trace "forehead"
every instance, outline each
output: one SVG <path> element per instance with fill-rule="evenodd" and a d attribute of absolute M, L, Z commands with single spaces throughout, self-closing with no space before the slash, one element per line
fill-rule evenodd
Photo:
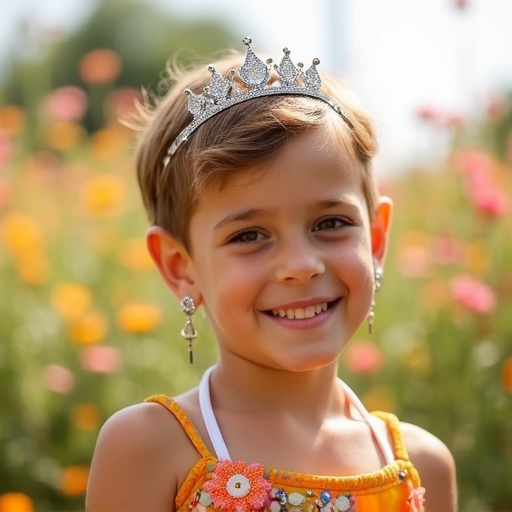
<path fill-rule="evenodd" d="M 198 207 L 215 204 L 226 206 L 231 203 L 244 202 L 256 202 L 300 208 L 307 203 L 322 199 L 329 195 L 333 197 L 352 197 L 353 202 L 365 203 L 363 189 L 362 164 L 343 143 L 343 139 L 336 136 L 324 129 L 315 129 L 294 137 L 286 143 L 275 157 L 265 163 L 230 172 L 221 183 L 206 188 L 199 199 Z"/>

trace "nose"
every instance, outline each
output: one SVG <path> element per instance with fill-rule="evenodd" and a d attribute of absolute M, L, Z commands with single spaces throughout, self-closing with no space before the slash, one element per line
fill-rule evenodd
<path fill-rule="evenodd" d="M 278 248 L 278 253 L 275 273 L 277 281 L 294 282 L 305 282 L 314 277 L 322 275 L 325 271 L 325 264 L 320 251 L 311 241 L 301 237 L 297 237 L 288 241 L 281 241 Z"/>

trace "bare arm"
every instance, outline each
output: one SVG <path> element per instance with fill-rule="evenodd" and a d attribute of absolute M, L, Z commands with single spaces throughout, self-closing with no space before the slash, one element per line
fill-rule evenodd
<path fill-rule="evenodd" d="M 169 512 L 174 510 L 174 501 L 177 485 L 177 468 L 173 466 L 173 430 L 180 435 L 170 414 L 157 404 L 140 404 L 118 412 L 106 422 L 100 433 L 92 463 L 86 501 L 86 512 Z"/>
<path fill-rule="evenodd" d="M 420 427 L 408 424 L 402 422 L 401 426 L 405 441 L 411 461 L 419 473 L 423 486 L 426 490 L 426 512 L 454 512 L 458 511 L 457 502 L 457 489 L 455 463 L 453 457 L 445 444 L 436 437 Z"/>

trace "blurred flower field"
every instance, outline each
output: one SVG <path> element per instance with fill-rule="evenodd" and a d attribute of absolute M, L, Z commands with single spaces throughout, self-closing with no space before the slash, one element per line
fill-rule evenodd
<path fill-rule="evenodd" d="M 195 384 L 203 370 L 214 360 L 215 348 L 204 319 L 199 319 L 200 338 L 194 367 L 188 365 L 186 349 L 178 333 L 183 324 L 177 303 L 160 281 L 146 251 L 144 237 L 147 224 L 136 187 L 132 157 L 134 141 L 131 132 L 118 121 L 130 111 L 140 94 L 135 89 L 114 87 L 120 65 L 117 54 L 104 50 L 86 55 L 80 65 L 86 88 L 70 86 L 47 91 L 32 106 L 0 105 L 0 454 L 0 512 L 82 511 L 90 459 L 99 428 L 111 413 L 157 392 L 175 394 Z M 383 288 L 377 297 L 375 332 L 371 337 L 363 330 L 346 350 L 339 372 L 360 393 L 368 407 L 394 411 L 404 420 L 420 424 L 442 438 L 454 453 L 458 467 L 461 509 L 470 512 L 512 511 L 512 198 L 512 105 L 504 99 L 474 122 L 448 120 L 432 111 L 422 111 L 423 122 L 452 136 L 451 151 L 435 169 L 417 166 L 382 183 L 382 191 L 395 200 L 396 216 Z M 91 112 L 102 119 L 102 128 L 88 134 L 82 119 Z"/>

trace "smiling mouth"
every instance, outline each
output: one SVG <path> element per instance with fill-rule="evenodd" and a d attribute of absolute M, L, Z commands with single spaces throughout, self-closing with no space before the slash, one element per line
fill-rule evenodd
<path fill-rule="evenodd" d="M 326 311 L 332 307 L 337 301 L 330 302 L 325 302 L 315 305 L 310 306 L 303 308 L 275 309 L 267 312 L 270 316 L 292 319 L 305 319 L 312 318 Z"/>

